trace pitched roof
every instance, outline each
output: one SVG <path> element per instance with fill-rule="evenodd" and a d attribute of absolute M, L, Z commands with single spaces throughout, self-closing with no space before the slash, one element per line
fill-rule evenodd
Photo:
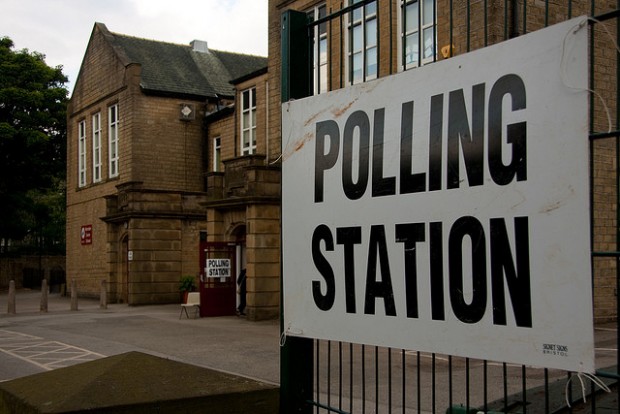
<path fill-rule="evenodd" d="M 204 51 L 196 51 L 189 45 L 183 45 L 145 39 L 109 32 L 104 24 L 96 23 L 118 54 L 122 57 L 126 64 L 137 63 L 141 65 L 141 87 L 145 93 L 186 96 L 199 98 L 216 97 L 234 97 L 234 87 L 230 81 L 267 67 L 267 58 L 259 56 L 212 50 Z"/>

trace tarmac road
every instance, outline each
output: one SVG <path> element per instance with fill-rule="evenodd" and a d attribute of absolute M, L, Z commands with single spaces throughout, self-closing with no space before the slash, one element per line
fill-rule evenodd
<path fill-rule="evenodd" d="M 79 299 L 79 311 L 70 311 L 70 298 L 51 293 L 47 313 L 39 312 L 41 292 L 22 290 L 17 293 L 15 315 L 6 314 L 8 298 L 7 292 L 0 292 L 0 382 L 95 359 L 133 351 L 138 351 L 195 365 L 250 377 L 275 384 L 279 384 L 279 321 L 250 322 L 240 317 L 231 317 L 179 319 L 181 309 L 178 304 L 131 307 L 121 304 L 110 304 L 107 309 L 100 309 L 98 300 Z M 597 327 L 595 331 L 597 368 L 615 366 L 617 355 L 616 328 L 613 324 L 607 327 Z M 438 412 L 444 412 L 448 401 L 446 394 L 448 377 L 438 373 L 435 397 L 439 403 Z M 557 380 L 553 406 L 563 406 L 566 372 L 551 372 L 552 380 Z M 466 373 L 461 360 L 455 360 L 453 381 L 456 387 L 462 387 Z M 424 400 L 423 413 L 432 406 L 428 400 L 433 395 L 432 382 L 428 380 L 421 386 L 421 395 Z M 489 362 L 489 384 L 502 383 L 501 367 Z M 528 388 L 538 386 L 542 380 L 540 370 L 528 370 Z M 472 360 L 469 374 L 473 385 L 481 373 L 481 362 Z M 512 391 L 519 399 L 520 367 L 511 367 L 510 374 L 514 371 L 516 388 Z M 429 379 L 430 355 L 423 354 L 421 363 L 424 375 Z M 416 412 L 415 392 L 412 388 L 411 402 L 407 403 L 406 413 Z M 466 395 L 455 391 L 453 403 L 465 403 Z M 331 397 L 325 394 L 326 384 L 321 384 L 320 400 L 324 403 Z M 470 395 L 472 401 L 480 399 L 480 391 L 473 386 Z M 365 366 L 372 367 L 374 355 L 369 349 Z M 367 386 L 373 387 L 373 370 L 369 368 Z M 399 386 L 394 386 L 394 401 L 400 401 Z M 321 346 L 321 361 L 327 361 L 325 345 Z M 441 356 L 437 356 L 437 364 L 440 370 L 445 363 Z M 538 411 L 533 404 L 527 411 L 533 413 Z M 490 402 L 502 395 L 489 395 Z M 395 365 L 401 357 L 394 356 Z M 383 400 L 381 412 L 386 412 Z M 372 389 L 367 398 L 375 394 Z M 413 360 L 415 353 L 407 357 Z M 348 406 L 346 394 L 344 406 Z M 353 397 L 358 405 L 359 397 Z M 399 372 L 396 365 L 393 372 Z"/>
<path fill-rule="evenodd" d="M 180 318 L 180 305 L 156 305 L 135 307 L 119 304 L 108 305 L 108 309 L 99 309 L 99 301 L 79 299 L 77 311 L 70 311 L 70 298 L 50 293 L 47 313 L 40 313 L 40 291 L 17 291 L 15 316 L 7 314 L 8 296 L 6 292 L 0 294 L 0 382 L 90 360 L 132 351 L 142 352 L 192 364 L 242 375 L 273 383 L 279 383 L 279 321 L 250 322 L 238 317 L 200 318 L 194 319 Z"/>

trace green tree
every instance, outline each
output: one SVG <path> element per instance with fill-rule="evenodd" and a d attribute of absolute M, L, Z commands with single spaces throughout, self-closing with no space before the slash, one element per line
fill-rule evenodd
<path fill-rule="evenodd" d="M 26 49 L 15 51 L 11 38 L 3 37 L 0 42 L 0 247 L 8 241 L 17 242 L 29 239 L 40 248 L 43 240 L 54 243 L 51 239 L 58 238 L 59 229 L 52 224 L 64 219 L 64 186 L 66 170 L 66 111 L 68 91 L 65 86 L 67 78 L 62 72 L 62 67 L 51 68 L 45 62 L 45 56 L 37 52 L 30 52 Z"/>

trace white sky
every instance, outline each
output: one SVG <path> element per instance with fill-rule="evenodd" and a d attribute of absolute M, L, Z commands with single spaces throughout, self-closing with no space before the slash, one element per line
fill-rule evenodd
<path fill-rule="evenodd" d="M 63 73 L 69 77 L 68 89 L 71 93 L 95 22 L 104 23 L 110 31 L 132 36 L 174 43 L 187 44 L 195 39 L 205 40 L 212 49 L 267 56 L 268 20 L 268 0 L 55 0 L 0 0 L 0 37 L 8 36 L 14 41 L 16 51 L 25 48 L 46 55 L 46 63 L 53 67 L 63 65 Z"/>

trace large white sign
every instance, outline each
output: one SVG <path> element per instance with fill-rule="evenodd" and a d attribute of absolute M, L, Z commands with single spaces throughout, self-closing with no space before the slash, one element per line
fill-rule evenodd
<path fill-rule="evenodd" d="M 374 81 L 283 104 L 283 242 L 284 316 L 287 335 L 354 342 L 586 372 L 594 371 L 591 283 L 588 173 L 587 26 L 583 17 L 475 52 Z"/>

